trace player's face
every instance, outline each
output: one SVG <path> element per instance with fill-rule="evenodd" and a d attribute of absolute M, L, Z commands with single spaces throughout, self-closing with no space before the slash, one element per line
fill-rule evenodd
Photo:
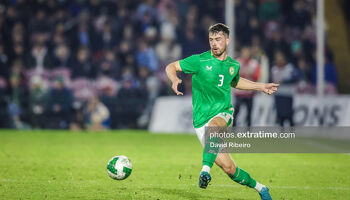
<path fill-rule="evenodd" d="M 229 43 L 229 38 L 221 31 L 217 33 L 209 33 L 209 42 L 212 53 L 217 57 L 222 55 L 226 50 L 227 47 Z"/>

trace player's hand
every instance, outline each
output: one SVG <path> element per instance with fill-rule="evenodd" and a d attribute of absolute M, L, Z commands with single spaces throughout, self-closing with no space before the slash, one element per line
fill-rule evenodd
<path fill-rule="evenodd" d="M 263 92 L 269 95 L 270 95 L 276 92 L 278 88 L 278 86 L 281 84 L 271 83 L 267 83 L 265 84 L 264 84 L 263 88 Z"/>
<path fill-rule="evenodd" d="M 172 90 L 178 95 L 183 95 L 183 93 L 178 91 L 178 85 L 182 83 L 182 80 L 180 79 L 175 80 L 177 81 L 172 82 Z"/>

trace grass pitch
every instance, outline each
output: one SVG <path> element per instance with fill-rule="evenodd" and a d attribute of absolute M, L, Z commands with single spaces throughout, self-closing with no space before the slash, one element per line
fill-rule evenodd
<path fill-rule="evenodd" d="M 179 135 L 151 134 L 141 131 L 115 131 L 99 133 L 55 131 L 26 131 L 25 132 L 0 130 L 0 199 L 136 199 L 177 199 L 259 199 L 258 194 L 252 189 L 240 185 L 232 181 L 215 165 L 212 170 L 212 181 L 206 190 L 201 189 L 197 186 L 202 157 L 202 148 L 195 135 Z M 247 171 L 258 181 L 269 186 L 273 199 L 350 199 L 350 155 L 342 154 L 231 154 L 239 166 Z M 107 160 L 116 155 L 126 155 L 131 159 L 133 166 L 133 172 L 128 179 L 121 181 L 113 180 L 107 176 L 106 168 Z"/>

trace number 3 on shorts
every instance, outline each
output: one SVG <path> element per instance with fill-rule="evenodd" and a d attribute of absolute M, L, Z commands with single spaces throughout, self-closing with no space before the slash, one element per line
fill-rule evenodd
<path fill-rule="evenodd" d="M 221 75 L 220 73 L 219 78 L 220 84 L 217 85 L 221 87 L 223 85 L 224 75 Z"/>

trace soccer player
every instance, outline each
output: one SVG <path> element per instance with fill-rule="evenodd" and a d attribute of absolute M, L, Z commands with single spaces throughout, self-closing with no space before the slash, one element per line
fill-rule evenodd
<path fill-rule="evenodd" d="M 193 95 L 192 99 L 193 109 L 193 122 L 196 133 L 202 145 L 205 146 L 205 127 L 224 127 L 231 126 L 232 122 L 234 109 L 231 103 L 231 87 L 242 90 L 247 90 L 260 91 L 270 95 L 277 91 L 279 84 L 271 83 L 259 83 L 250 81 L 239 76 L 239 72 L 240 64 L 227 55 L 227 47 L 230 41 L 229 34 L 229 27 L 221 23 L 213 24 L 209 29 L 209 36 L 210 50 L 198 55 L 193 55 L 182 60 L 176 61 L 170 64 L 166 68 L 167 77 L 172 81 L 172 90 L 178 95 L 184 95 L 178 90 L 178 86 L 182 81 L 177 75 L 178 71 L 192 74 L 192 85 Z M 203 153 L 203 165 L 199 179 L 199 187 L 205 189 L 211 180 L 210 170 L 214 162 L 234 181 L 242 185 L 245 185 L 256 190 L 263 200 L 271 199 L 268 188 L 255 180 L 244 170 L 237 166 L 228 153 L 210 153 L 204 150 Z"/>

